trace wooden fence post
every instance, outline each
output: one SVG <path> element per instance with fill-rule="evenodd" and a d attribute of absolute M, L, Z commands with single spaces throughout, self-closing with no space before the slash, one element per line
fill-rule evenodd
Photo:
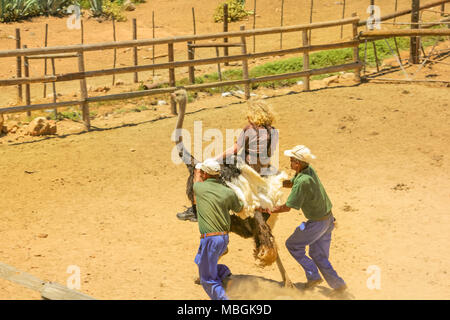
<path fill-rule="evenodd" d="M 190 84 L 194 84 L 195 82 L 195 68 L 194 66 L 190 66 L 188 69 L 189 77 L 189 82 Z M 194 51 L 195 49 L 190 45 L 192 45 L 192 41 L 188 41 L 187 44 L 188 56 L 188 60 L 194 60 Z"/>
<path fill-rule="evenodd" d="M 113 16 L 112 20 L 113 30 L 113 41 L 116 42 L 116 31 L 115 20 Z M 117 58 L 117 50 L 115 47 L 113 54 L 113 68 L 116 68 Z M 116 85 L 115 84 L 115 74 L 113 74 L 112 81 L 112 86 Z"/>
<path fill-rule="evenodd" d="M 192 11 L 193 23 L 193 34 L 196 35 L 196 22 L 195 15 L 195 11 L 194 7 L 192 7 Z M 194 42 L 195 44 L 195 41 Z"/>
<path fill-rule="evenodd" d="M 80 22 L 81 26 L 80 35 L 81 44 L 84 44 L 84 24 L 82 18 Z"/>
<path fill-rule="evenodd" d="M 176 82 L 175 81 L 175 69 L 173 68 L 169 68 L 169 84 L 171 87 L 175 87 Z M 173 63 L 174 59 L 174 44 L 169 42 L 168 47 L 168 61 Z M 171 113 L 175 115 L 177 114 L 176 106 L 176 102 L 172 96 L 170 96 Z"/>
<path fill-rule="evenodd" d="M 254 7 L 253 24 L 253 30 L 255 29 L 256 25 L 256 0 L 254 0 Z M 253 53 L 255 53 L 256 49 L 256 37 L 257 36 L 253 35 Z"/>
<path fill-rule="evenodd" d="M 55 104 L 57 99 L 56 86 L 56 82 L 52 82 L 53 97 L 53 101 Z M 56 75 L 55 66 L 55 59 L 53 58 L 51 58 L 52 71 L 52 75 Z M 55 107 L 54 111 L 55 119 L 57 119 L 57 110 Z"/>
<path fill-rule="evenodd" d="M 155 37 L 155 26 L 154 11 L 152 11 L 152 34 L 153 40 Z M 152 63 L 155 64 L 155 45 L 153 45 L 152 48 Z M 155 75 L 155 70 L 153 70 L 152 72 L 153 78 Z"/>
<path fill-rule="evenodd" d="M 410 42 L 410 63 L 415 64 L 419 64 L 420 52 L 420 41 L 418 37 L 411 37 Z M 419 16 L 420 0 L 412 0 L 411 25 L 411 29 L 418 29 L 419 27 L 418 23 L 419 21 Z"/>
<path fill-rule="evenodd" d="M 360 62 L 359 55 L 359 45 L 353 48 L 353 61 L 356 62 Z M 354 22 L 352 25 L 353 35 L 353 40 L 357 40 L 358 38 L 358 22 Z M 357 68 L 356 70 L 355 68 L 355 78 L 357 82 L 361 82 L 361 68 Z M 357 15 L 358 14 L 354 13 L 353 12 L 352 17 L 356 17 Z"/>
<path fill-rule="evenodd" d="M 30 84 L 26 84 L 25 87 L 26 91 L 25 89 L 26 104 L 27 106 L 31 105 L 30 90 Z M 24 75 L 25 77 L 29 77 L 29 61 L 27 56 L 24 56 Z M 31 116 L 31 112 L 29 111 L 27 111 L 27 116 Z M 28 45 L 24 45 L 23 48 L 26 49 Z"/>
<path fill-rule="evenodd" d="M 444 2 L 441 6 L 441 16 L 444 16 L 445 14 L 445 4 Z"/>
<path fill-rule="evenodd" d="M 308 51 L 303 54 L 303 70 L 305 71 L 309 70 L 310 66 L 309 61 L 309 51 Z M 304 47 L 308 47 L 309 46 L 308 33 L 309 30 L 303 30 L 302 35 L 303 40 L 302 42 Z M 310 89 L 310 76 L 305 76 L 304 81 L 304 86 L 303 84 L 304 91 L 309 91 Z"/>
<path fill-rule="evenodd" d="M 222 76 L 220 62 L 217 64 L 218 72 L 218 78 L 221 83 L 222 80 Z M 215 48 L 216 52 L 216 57 L 220 58 L 218 57 L 220 57 L 219 48 L 220 47 L 217 47 Z"/>
<path fill-rule="evenodd" d="M 243 74 L 243 79 L 248 81 L 249 77 L 248 60 L 249 59 L 245 58 L 242 60 Z M 242 45 L 241 50 L 242 55 L 247 55 L 246 37 L 242 35 L 241 40 Z M 244 86 L 245 90 L 245 98 L 247 101 L 250 97 L 250 84 L 246 82 Z M 239 30 L 244 31 L 245 30 L 245 26 L 241 25 Z"/>
<path fill-rule="evenodd" d="M 45 24 L 45 30 L 44 43 L 44 47 L 47 47 L 48 41 L 48 24 Z M 46 92 L 47 87 L 47 83 L 44 83 L 43 94 L 43 98 L 46 98 L 47 93 Z M 47 75 L 47 59 L 44 59 L 44 75 Z"/>
<path fill-rule="evenodd" d="M 313 18 L 313 12 L 314 4 L 314 0 L 311 0 L 310 5 L 310 21 L 309 19 L 310 24 L 312 24 Z M 308 38 L 310 43 L 312 42 L 312 38 L 311 34 L 312 30 L 310 28 Z"/>
<path fill-rule="evenodd" d="M 375 41 L 372 42 L 375 57 L 377 72 L 380 72 L 380 65 L 378 57 L 376 45 Z"/>
<path fill-rule="evenodd" d="M 80 89 L 81 101 L 80 106 L 82 111 L 82 115 L 83 121 L 87 130 L 90 130 L 90 123 L 89 106 L 87 100 L 88 96 L 88 92 L 87 88 L 86 79 L 83 77 L 80 81 Z M 85 73 L 84 55 L 83 51 L 79 51 L 78 54 L 78 68 L 80 73 Z"/>
<path fill-rule="evenodd" d="M 345 14 L 346 2 L 347 1 L 343 0 L 343 6 L 342 15 L 342 19 L 346 18 L 345 17 Z M 345 26 L 341 25 L 341 40 L 343 37 L 343 27 Z"/>
<path fill-rule="evenodd" d="M 22 76 L 22 61 L 21 56 L 17 56 L 16 59 L 17 63 L 17 67 L 16 74 L 17 78 L 21 78 Z M 16 35 L 16 49 L 20 49 L 21 47 L 21 38 L 20 29 L 18 28 L 15 29 Z M 18 92 L 18 101 L 23 101 L 22 86 L 20 83 L 17 88 Z"/>
<path fill-rule="evenodd" d="M 223 32 L 228 32 L 228 5 L 226 2 L 223 6 L 223 15 L 224 13 L 223 20 L 224 23 L 223 28 Z M 224 56 L 227 57 L 228 57 L 228 47 L 224 47 Z M 226 43 L 228 42 L 228 38 L 224 38 L 224 42 Z M 227 66 L 230 64 L 227 62 L 225 62 L 225 66 Z"/>
<path fill-rule="evenodd" d="M 284 19 L 284 0 L 281 0 L 281 13 L 280 26 L 283 27 Z M 283 39 L 283 32 L 280 32 L 280 50 L 282 49 Z"/>
<path fill-rule="evenodd" d="M 401 65 L 402 59 L 399 51 L 398 44 L 396 37 L 392 38 L 394 39 L 394 43 L 396 48 L 396 51 Z M 398 9 L 398 0 L 395 0 L 395 4 L 394 13 L 397 13 Z M 396 22 L 396 17 L 394 17 L 394 25 Z"/>
<path fill-rule="evenodd" d="M 132 26 L 133 28 L 133 40 L 137 40 L 137 22 L 136 18 L 133 18 Z M 135 47 L 133 49 L 133 56 L 134 66 L 137 66 L 138 64 L 138 49 L 139 48 Z M 134 74 L 134 83 L 138 83 L 138 74 L 136 71 Z"/>
<path fill-rule="evenodd" d="M 379 61 L 377 53 L 377 50 L 375 41 L 372 42 L 372 43 L 375 59 L 376 64 L 377 72 L 380 72 Z M 374 17 L 374 12 L 375 0 L 370 0 L 370 5 L 372 9 L 371 9 L 370 13 L 371 17 L 375 18 Z M 372 24 L 369 26 L 369 30 L 373 30 L 373 25 L 375 22 L 376 21 L 372 20 Z"/>
<path fill-rule="evenodd" d="M 398 0 L 395 0 L 395 4 L 394 13 L 397 13 L 398 9 Z M 393 22 L 395 25 L 396 21 L 396 17 L 395 16 Z"/>

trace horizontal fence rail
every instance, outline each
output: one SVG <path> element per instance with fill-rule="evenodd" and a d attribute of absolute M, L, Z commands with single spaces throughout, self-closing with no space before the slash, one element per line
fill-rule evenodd
<path fill-rule="evenodd" d="M 396 18 L 402 16 L 406 15 L 411 14 L 412 10 L 413 9 L 406 9 L 397 12 L 380 17 L 380 22 Z M 424 5 L 420 6 L 419 11 L 442 5 L 442 4 L 449 3 L 450 1 L 450 0 L 439 0 L 441 1 L 437 1 Z M 364 26 L 367 24 L 368 20 L 363 20 L 358 23 L 358 26 Z"/>
<path fill-rule="evenodd" d="M 0 51 L 0 58 L 8 57 L 27 56 L 46 54 L 52 54 L 74 52 L 82 52 L 124 48 L 168 44 L 183 42 L 216 39 L 220 38 L 245 37 L 256 35 L 263 35 L 284 33 L 332 27 L 348 24 L 352 24 L 360 20 L 357 18 L 349 18 L 347 19 L 301 25 L 290 26 L 240 31 L 234 31 L 212 34 L 179 36 L 166 38 L 122 41 L 118 42 L 111 42 L 92 44 L 62 46 L 39 48 L 35 48 L 19 49 Z"/>
<path fill-rule="evenodd" d="M 406 30 L 382 30 L 364 31 L 360 32 L 359 37 L 360 39 L 369 38 L 380 38 L 397 37 L 408 36 L 406 37 L 425 36 L 450 36 L 450 29 L 410 29 Z"/>
<path fill-rule="evenodd" d="M 49 300 L 95 300 L 95 299 L 81 292 L 70 289 L 67 287 L 57 283 L 44 281 L 32 275 L 22 271 L 12 266 L 0 262 L 0 278 L 20 285 L 32 290 L 39 292 L 41 295 L 42 299 Z"/>
<path fill-rule="evenodd" d="M 84 78 L 104 76 L 108 75 L 147 71 L 153 70 L 175 68 L 214 64 L 227 62 L 242 61 L 242 59 L 253 59 L 272 56 L 319 51 L 342 48 L 355 47 L 359 46 L 359 41 L 355 40 L 351 41 L 343 42 L 332 44 L 314 45 L 303 47 L 257 53 L 251 53 L 240 55 L 233 55 L 225 57 L 219 57 L 171 62 L 118 68 L 89 71 L 83 73 L 77 72 L 58 75 L 52 75 L 28 78 L 26 77 L 0 80 L 0 86 L 10 86 L 22 84 L 43 83 L 57 82 L 78 80 Z"/>
<path fill-rule="evenodd" d="M 358 47 L 361 40 L 358 39 L 357 26 L 359 19 L 355 14 L 352 18 L 300 25 L 247 30 L 242 25 L 239 31 L 224 32 L 212 34 L 180 36 L 168 38 L 135 40 L 126 41 L 38 48 L 29 48 L 0 51 L 0 58 L 11 57 L 23 57 L 27 60 L 32 59 L 78 58 L 78 71 L 69 73 L 38 76 L 29 76 L 0 80 L 0 86 L 18 86 L 42 83 L 52 83 L 76 80 L 80 81 L 80 98 L 70 101 L 35 104 L 31 104 L 28 92 L 26 105 L 4 108 L 0 108 L 0 114 L 36 111 L 46 109 L 54 109 L 72 106 L 80 106 L 86 128 L 90 129 L 89 110 L 89 103 L 142 97 L 173 92 L 177 89 L 174 70 L 178 68 L 187 67 L 191 70 L 196 66 L 215 64 L 226 63 L 236 61 L 242 62 L 243 79 L 200 84 L 195 84 L 195 78 L 190 73 L 189 84 L 183 87 L 187 90 L 199 90 L 219 87 L 243 85 L 245 89 L 245 98 L 249 100 L 251 84 L 265 82 L 305 77 L 304 85 L 305 91 L 309 90 L 310 76 L 355 69 L 358 81 L 362 66 L 358 54 Z M 168 62 L 89 71 L 84 70 L 85 61 L 84 52 L 111 49 L 125 48 L 156 45 L 168 45 Z M 169 70 L 169 87 L 91 97 L 89 97 L 86 85 L 87 78 L 129 73 L 134 73 L 160 69 Z M 253 78 L 249 78 L 248 60 L 266 57 L 302 53 L 305 60 L 304 71 Z M 299 31 L 303 33 L 303 46 L 288 49 L 251 53 L 247 53 L 246 37 Z M 346 64 L 317 69 L 310 69 L 308 61 L 310 52 L 334 49 L 353 48 L 353 62 Z M 188 55 L 188 60 L 175 61 L 173 44 L 186 42 L 189 49 L 208 47 L 241 47 L 240 54 L 224 56 L 219 56 L 217 49 L 217 56 L 212 58 L 194 59 L 192 55 Z M 347 24 L 353 25 L 353 40 L 327 44 L 311 45 L 308 38 L 308 30 L 341 26 Z M 201 40 L 207 40 L 228 38 L 239 37 L 241 42 L 235 43 L 197 43 Z M 171 112 L 176 115 L 176 106 L 171 97 Z"/>
<path fill-rule="evenodd" d="M 201 84 L 189 85 L 183 86 L 184 89 L 189 90 L 196 90 L 214 88 L 224 86 L 240 85 L 264 82 L 281 80 L 316 75 L 355 69 L 362 67 L 362 62 L 357 62 L 348 64 L 318 69 L 314 69 L 292 73 L 260 77 L 240 80 L 234 80 Z M 177 87 L 171 87 L 167 88 L 156 89 L 145 91 L 138 91 L 95 97 L 91 97 L 87 99 L 90 102 L 96 102 L 140 97 L 158 94 L 165 94 L 173 92 L 179 88 Z"/>
<path fill-rule="evenodd" d="M 184 89 L 189 90 L 197 90 L 228 86 L 249 84 L 256 83 L 273 81 L 317 75 L 356 69 L 362 68 L 362 62 L 353 62 L 353 63 L 317 69 L 313 69 L 292 73 L 282 74 L 239 80 L 234 80 L 201 84 L 189 85 L 183 86 Z M 178 87 L 170 87 L 166 88 L 162 88 L 140 91 L 129 92 L 95 97 L 90 97 L 85 100 L 88 102 L 97 102 L 136 98 L 154 95 L 171 93 L 180 88 Z M 33 111 L 54 108 L 72 106 L 81 104 L 79 99 L 71 101 L 43 104 L 38 104 L 30 106 L 19 106 L 0 109 L 0 114 L 21 112 L 30 110 Z"/>

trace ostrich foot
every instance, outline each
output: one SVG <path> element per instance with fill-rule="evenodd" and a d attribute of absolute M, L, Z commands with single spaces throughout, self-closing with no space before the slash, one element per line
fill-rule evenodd
<path fill-rule="evenodd" d="M 287 288 L 294 288 L 294 286 L 290 279 L 286 279 L 284 282 L 284 287 Z"/>
<path fill-rule="evenodd" d="M 268 266 L 272 264 L 276 261 L 278 256 L 277 249 L 274 247 L 269 246 L 265 245 L 260 245 L 256 250 L 255 248 L 254 255 L 255 259 L 259 262 L 259 266 L 263 267 Z"/>
<path fill-rule="evenodd" d="M 256 228 L 255 226 L 255 235 L 254 233 L 256 248 L 254 254 L 255 259 L 257 259 L 262 267 L 270 265 L 276 260 L 278 255 L 276 246 L 270 228 L 265 221 L 263 216 L 261 212 L 255 211 L 254 215 Z"/>

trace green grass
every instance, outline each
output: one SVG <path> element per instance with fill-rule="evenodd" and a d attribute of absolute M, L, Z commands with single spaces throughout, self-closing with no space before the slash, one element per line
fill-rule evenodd
<path fill-rule="evenodd" d="M 287 73 L 298 72 L 303 70 L 303 58 L 299 56 L 266 63 L 252 68 L 248 71 L 251 78 Z M 350 63 L 353 61 L 353 48 L 346 48 L 310 53 L 310 69 L 317 69 L 335 65 Z M 396 54 L 396 48 L 394 39 L 388 39 L 384 40 L 379 40 L 374 42 L 377 50 L 378 59 L 381 64 L 384 59 L 393 57 L 391 50 Z M 359 57 L 361 61 L 366 60 L 368 66 L 372 67 L 376 65 L 376 61 L 372 43 L 368 42 L 366 51 L 364 42 L 359 47 Z M 253 89 L 260 87 L 267 87 L 274 88 L 293 85 L 303 77 L 277 81 L 265 82 L 252 85 Z M 227 70 L 222 72 L 222 80 L 238 80 L 242 79 L 242 68 L 236 68 Z M 195 78 L 197 84 L 216 82 L 220 80 L 217 72 L 212 72 Z M 409 38 L 403 37 L 396 39 L 399 51 L 409 50 Z M 432 46 L 437 40 L 441 41 L 445 40 L 444 37 L 430 37 L 421 38 L 424 47 Z M 223 87 L 219 88 L 206 89 L 206 91 L 213 93 L 224 91 L 234 90 L 237 87 Z M 312 80 L 322 79 L 338 73 L 331 73 L 311 77 Z M 188 85 L 188 79 L 184 78 L 177 82 L 178 86 Z"/>
<path fill-rule="evenodd" d="M 136 112 L 139 112 L 147 110 L 149 110 L 149 108 L 145 105 L 141 105 L 137 107 L 133 110 Z"/>
<path fill-rule="evenodd" d="M 80 112 L 76 111 L 64 111 L 62 112 L 58 112 L 56 116 L 56 118 L 54 113 L 49 114 L 47 117 L 47 119 L 52 120 L 58 120 L 68 119 L 74 121 L 81 121 L 82 119 L 82 115 Z"/>

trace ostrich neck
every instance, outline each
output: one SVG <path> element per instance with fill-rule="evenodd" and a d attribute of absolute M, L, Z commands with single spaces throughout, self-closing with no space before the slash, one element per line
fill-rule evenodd
<path fill-rule="evenodd" d="M 182 137 L 180 129 L 182 129 L 185 114 L 186 106 L 186 101 L 187 100 L 183 99 L 178 103 L 179 105 L 179 112 L 175 130 L 177 131 L 177 136 L 176 143 L 182 141 Z"/>

